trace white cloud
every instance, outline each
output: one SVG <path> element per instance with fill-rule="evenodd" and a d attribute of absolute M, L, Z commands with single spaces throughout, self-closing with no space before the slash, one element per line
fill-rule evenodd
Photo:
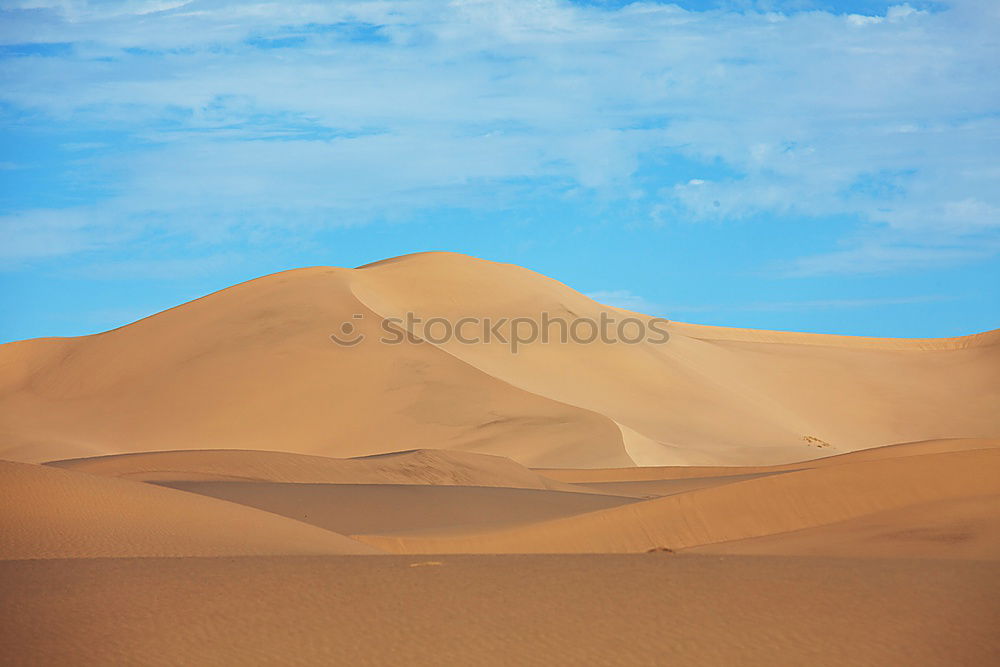
<path fill-rule="evenodd" d="M 826 13 L 688 12 L 671 5 L 636 3 L 613 11 L 552 0 L 436 2 L 266 2 L 223 0 L 99 2 L 30 0 L 7 5 L 36 11 L 11 13 L 0 24 L 0 43 L 74 43 L 72 54 L 0 60 L 1 101 L 36 114 L 85 127 L 116 127 L 132 136 L 138 147 L 81 163 L 115 185 L 113 195 L 84 209 L 46 212 L 48 222 L 34 228 L 18 213 L 4 223 L 15 239 L 6 255 L 47 256 L 128 238 L 144 226 L 183 228 L 204 236 L 281 215 L 300 224 L 339 224 L 422 208 L 512 205 L 525 189 L 560 197 L 566 190 L 640 200 L 654 217 L 722 220 L 755 216 L 854 216 L 877 229 L 854 249 L 802 261 L 800 269 L 843 266 L 851 256 L 900 268 L 920 253 L 961 258 L 981 255 L 980 237 L 1000 228 L 1000 188 L 995 157 L 1000 149 L 1000 80 L 991 74 L 1000 58 L 996 5 L 967 0 L 946 11 L 927 13 L 903 3 L 876 17 Z M 707 165 L 695 173 L 658 172 L 643 161 L 650 154 Z M 56 217 L 66 220 L 67 239 L 47 245 Z M 284 47 L 263 49 L 253 39 Z"/>
<path fill-rule="evenodd" d="M 65 210 L 31 210 L 0 217 L 0 238 L 4 239 L 0 246 L 0 264 L 22 260 L 55 257 L 83 252 L 124 240 L 123 232 L 115 225 L 109 226 L 98 223 L 101 217 L 95 210 L 81 208 Z"/>
<path fill-rule="evenodd" d="M 877 16 L 872 16 L 853 14 L 846 16 L 849 23 L 860 26 L 880 23 L 884 20 L 883 17 Z"/>

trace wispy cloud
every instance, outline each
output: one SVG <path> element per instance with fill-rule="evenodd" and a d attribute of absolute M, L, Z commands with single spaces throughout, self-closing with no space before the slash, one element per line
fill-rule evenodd
<path fill-rule="evenodd" d="M 104 180 L 103 192 L 82 206 L 8 211 L 0 221 L 7 260 L 60 256 L 163 232 L 203 239 L 273 224 L 302 229 L 349 224 L 436 208 L 516 208 L 525 197 L 624 199 L 649 220 L 725 220 L 772 216 L 855 216 L 872 230 L 849 249 L 799 260 L 792 274 L 852 271 L 863 265 L 901 271 L 926 260 L 969 261 L 995 252 L 1000 225 L 1000 79 L 989 74 L 1000 60 L 998 8 L 991 0 L 962 0 L 932 13 L 901 3 L 874 17 L 819 11 L 687 11 L 671 4 L 635 3 L 613 8 L 550 1 L 272 2 L 221 0 L 103 2 L 23 0 L 6 3 L 0 21 L 3 113 L 22 124 L 51 124 L 82 129 L 115 127 L 117 145 L 80 140 L 68 170 Z"/>
<path fill-rule="evenodd" d="M 959 244 L 952 238 L 940 244 L 906 245 L 887 243 L 859 243 L 848 249 L 799 258 L 785 268 L 786 275 L 798 277 L 840 274 L 882 274 L 914 269 L 926 270 L 985 260 L 995 256 L 1000 250 L 1000 243 L 995 237 L 975 243 Z"/>

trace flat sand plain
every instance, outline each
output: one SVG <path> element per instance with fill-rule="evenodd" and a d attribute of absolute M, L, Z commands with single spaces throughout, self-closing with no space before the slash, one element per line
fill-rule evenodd
<path fill-rule="evenodd" d="M 6 664 L 389 664 L 659 665 L 675 663 L 705 665 L 989 665 L 1000 659 L 997 635 L 1000 569 L 996 563 L 898 560 L 650 555 L 367 557 L 138 558 L 13 561 L 0 563 L 0 592 L 4 601 L 0 630 Z"/>

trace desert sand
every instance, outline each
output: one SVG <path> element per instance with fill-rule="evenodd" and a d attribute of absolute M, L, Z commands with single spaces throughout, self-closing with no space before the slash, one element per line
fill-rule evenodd
<path fill-rule="evenodd" d="M 10 664 L 245 664 L 249 663 L 450 664 L 991 664 L 1000 653 L 1000 331 L 949 339 L 875 339 L 670 324 L 666 343 L 527 343 L 515 354 L 501 341 L 379 343 L 385 319 L 414 313 L 423 318 L 618 317 L 652 318 L 600 305 L 556 281 L 525 269 L 447 253 L 424 253 L 351 269 L 320 267 L 286 272 L 250 281 L 112 331 L 82 338 L 29 340 L 0 346 L 0 637 Z M 368 338 L 351 347 L 330 338 L 347 321 Z"/>
<path fill-rule="evenodd" d="M 577 556 L 301 557 L 76 559 L 0 562 L 0 596 L 4 601 L 0 636 L 7 664 L 390 664 L 657 665 L 991 665 L 997 661 L 997 601 L 1000 591 L 997 564 L 984 562 L 648 555 Z"/>

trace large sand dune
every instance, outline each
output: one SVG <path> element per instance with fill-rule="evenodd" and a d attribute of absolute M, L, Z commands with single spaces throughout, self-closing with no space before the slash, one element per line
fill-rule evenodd
<path fill-rule="evenodd" d="M 113 331 L 83 338 L 30 340 L 0 346 L 0 455 L 12 460 L 37 461 L 106 454 L 179 449 L 258 449 L 347 457 L 423 448 L 464 450 L 506 456 L 526 465 L 542 467 L 622 467 L 634 465 L 760 465 L 795 461 L 898 442 L 955 437 L 995 437 L 1000 427 L 999 334 L 940 340 L 887 340 L 736 330 L 673 324 L 667 343 L 619 344 L 559 342 L 560 326 L 555 326 L 549 343 L 523 344 L 516 354 L 500 341 L 471 345 L 456 341 L 392 345 L 380 343 L 385 317 L 443 318 L 455 324 L 462 318 L 563 318 L 566 322 L 632 317 L 648 323 L 650 318 L 603 306 L 555 281 L 525 269 L 446 253 L 425 253 L 355 269 L 313 268 L 276 274 L 227 289 Z M 337 346 L 330 340 L 346 321 L 368 338 L 354 347 Z"/>

